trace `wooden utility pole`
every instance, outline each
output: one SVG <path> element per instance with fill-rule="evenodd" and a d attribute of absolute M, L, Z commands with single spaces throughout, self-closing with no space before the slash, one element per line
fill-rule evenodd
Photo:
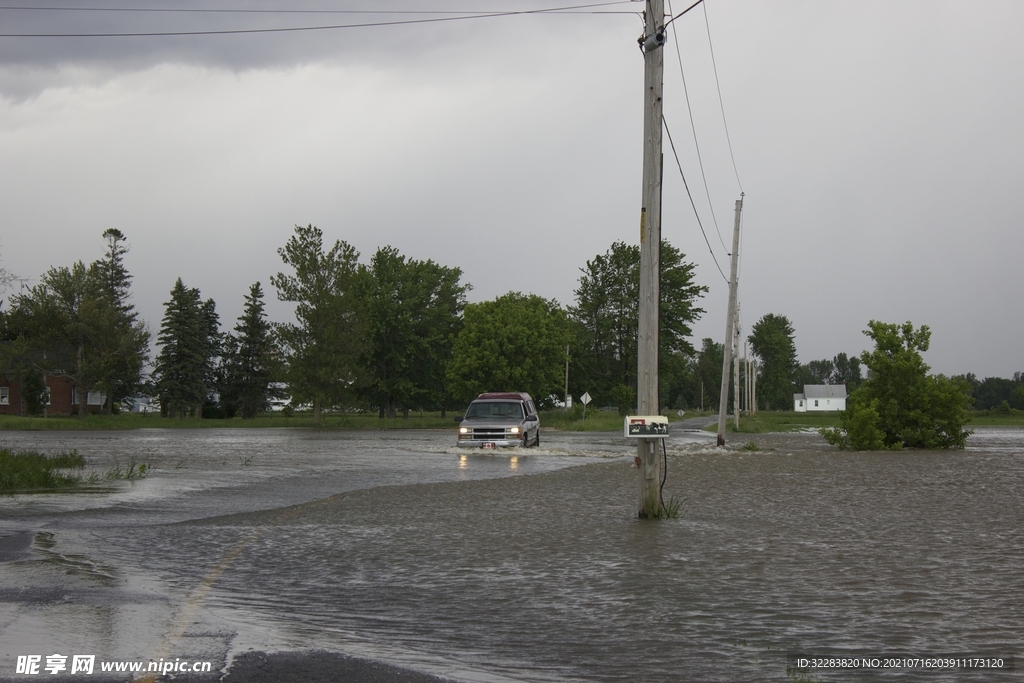
<path fill-rule="evenodd" d="M 569 344 L 566 348 L 565 381 L 565 385 L 564 400 L 565 410 L 568 411 L 570 407 L 569 402 L 568 388 L 569 384 Z"/>
<path fill-rule="evenodd" d="M 729 374 L 732 348 L 733 344 L 733 331 L 735 315 L 737 291 L 737 279 L 740 219 L 742 209 L 743 197 L 741 192 L 741 199 L 735 202 L 735 214 L 731 258 L 731 271 L 725 342 L 723 346 L 723 359 L 719 413 L 717 443 L 720 447 L 725 445 L 725 431 L 729 384 Z"/>
<path fill-rule="evenodd" d="M 740 379 L 740 371 L 739 340 L 741 335 L 739 321 L 739 304 L 737 303 L 734 313 L 735 318 L 734 323 L 733 348 L 733 364 L 734 368 L 733 377 L 734 386 L 733 391 L 733 405 L 734 427 L 738 431 L 741 406 Z"/>
<path fill-rule="evenodd" d="M 752 390 L 751 388 L 752 399 L 751 404 L 753 413 L 756 414 L 758 409 L 757 406 L 756 390 L 757 378 L 757 369 L 758 365 L 755 361 L 751 361 L 752 373 Z"/>
<path fill-rule="evenodd" d="M 659 415 L 658 378 L 662 170 L 664 23 L 664 0 L 646 0 L 644 36 L 639 41 L 644 54 L 645 71 L 644 130 L 642 201 L 640 220 L 640 290 L 638 333 L 638 414 L 643 415 Z M 637 456 L 639 479 L 639 515 L 645 516 L 660 513 L 660 491 L 661 467 L 656 448 L 657 439 L 639 439 Z"/>

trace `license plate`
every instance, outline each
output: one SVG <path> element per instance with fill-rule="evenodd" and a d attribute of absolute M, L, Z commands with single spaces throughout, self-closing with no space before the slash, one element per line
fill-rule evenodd
<path fill-rule="evenodd" d="M 495 443 L 491 442 L 485 442 L 481 444 L 481 448 L 488 449 L 493 449 L 496 447 Z"/>

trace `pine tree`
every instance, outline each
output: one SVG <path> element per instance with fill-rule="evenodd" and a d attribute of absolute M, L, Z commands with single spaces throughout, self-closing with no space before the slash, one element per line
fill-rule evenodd
<path fill-rule="evenodd" d="M 276 357 L 272 329 L 264 310 L 264 294 L 260 283 L 256 282 L 245 297 L 244 313 L 239 317 L 233 333 L 225 335 L 223 355 L 224 361 L 221 395 L 221 401 L 231 415 L 239 411 L 244 419 L 250 419 L 266 410 L 272 392 L 270 384 L 276 363 Z"/>
<path fill-rule="evenodd" d="M 88 270 L 96 303 L 95 310 L 96 324 L 96 355 L 91 361 L 97 385 L 106 393 L 105 412 L 110 413 L 114 404 L 134 393 L 142 383 L 142 371 L 149 354 L 149 333 L 129 300 L 132 277 L 124 264 L 124 256 L 128 251 L 124 236 L 119 230 L 111 228 L 103 232 L 103 236 L 107 241 L 107 250 L 103 258 L 93 263 Z M 80 401 L 80 412 L 84 406 L 84 401 Z"/>
<path fill-rule="evenodd" d="M 158 338 L 161 350 L 156 359 L 154 373 L 156 389 L 164 415 L 183 417 L 193 410 L 198 418 L 202 416 L 202 407 L 214 384 L 214 362 L 219 349 L 219 323 L 212 298 L 202 303 L 199 289 L 186 288 L 179 277 L 171 291 L 171 298 L 165 305 L 165 313 Z"/>

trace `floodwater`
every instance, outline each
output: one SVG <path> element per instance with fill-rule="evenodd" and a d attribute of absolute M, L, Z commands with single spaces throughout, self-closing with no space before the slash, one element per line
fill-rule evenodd
<path fill-rule="evenodd" d="M 962 452 L 843 453 L 829 448 L 817 434 L 761 435 L 739 439 L 724 451 L 712 447 L 713 434 L 672 434 L 665 497 L 686 498 L 678 520 L 647 522 L 635 519 L 636 477 L 630 445 L 618 434 L 545 434 L 541 449 L 488 452 L 456 450 L 444 432 L 335 433 L 307 431 L 234 430 L 0 434 L 0 445 L 56 451 L 75 447 L 101 472 L 135 458 L 155 467 L 149 477 L 102 492 L 0 498 L 0 536 L 8 535 L 6 551 L 0 548 L 0 678 L 12 677 L 17 654 L 94 653 L 98 659 L 208 658 L 223 667 L 245 650 L 326 650 L 371 657 L 464 681 L 791 681 L 788 657 L 1007 656 L 1024 653 L 1024 429 L 979 429 Z M 819 680 L 1016 680 L 1020 673 L 878 669 L 810 672 Z M 760 450 L 739 450 L 748 440 Z"/>

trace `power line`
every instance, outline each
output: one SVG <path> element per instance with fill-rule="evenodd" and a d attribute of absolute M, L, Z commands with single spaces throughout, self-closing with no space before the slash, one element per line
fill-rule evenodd
<path fill-rule="evenodd" d="M 684 98 L 686 102 L 692 132 L 704 186 L 710 209 L 715 227 L 724 251 L 729 252 L 721 235 L 720 230 L 713 207 L 714 205 L 711 199 L 704 169 L 694 122 L 691 105 L 689 100 L 687 87 L 678 38 L 675 26 L 673 24 L 672 28 L 674 44 L 684 90 Z M 669 0 L 668 5 L 671 13 L 671 0 Z"/>
<path fill-rule="evenodd" d="M 223 30 L 126 32 L 7 34 L 0 34 L 0 37 L 12 38 L 17 37 L 31 38 L 96 37 L 149 37 L 250 34 L 328 30 L 421 24 L 524 15 L 569 13 L 580 14 L 612 14 L 612 12 L 579 12 L 589 9 L 630 3 L 621 0 L 613 2 L 593 3 L 552 8 L 468 14 L 458 14 L 416 19 L 366 22 L 361 23 L 251 29 L 229 29 Z M 112 8 L 77 8 L 82 11 L 131 11 Z M 4 6 L 0 9 L 44 9 L 23 7 Z M 198 12 L 231 12 L 228 10 L 191 10 Z M 151 8 L 150 11 L 182 11 L 165 8 Z M 76 8 L 60 8 L 54 7 L 53 11 L 71 11 Z M 410 15 L 427 14 L 431 12 L 406 12 Z M 269 11 L 267 13 L 285 13 L 285 10 Z M 246 10 L 244 13 L 257 13 L 257 10 Z M 366 12 L 376 14 L 383 14 L 387 12 Z M 243 13 L 241 9 L 233 13 Z"/>
<path fill-rule="evenodd" d="M 0 10 L 83 12 L 144 13 L 182 13 L 254 14 L 347 14 L 402 15 L 467 15 L 468 11 L 446 10 L 386 10 L 342 9 L 327 10 L 323 9 L 271 9 L 237 8 L 129 7 L 82 7 L 60 6 L 12 6 L 0 5 Z M 557 8 L 534 10 L 539 11 L 557 12 L 580 8 L 598 7 L 619 4 L 628 4 L 627 0 L 621 0 L 614 2 L 596 3 L 569 8 Z M 493 11 L 480 14 L 504 14 L 509 12 L 501 11 Z M 619 14 L 635 14 L 634 10 L 627 12 L 608 12 Z"/>
<path fill-rule="evenodd" d="M 675 159 L 685 188 L 699 226 L 717 268 L 725 281 L 728 283 L 729 279 L 725 275 L 718 263 L 704 229 L 691 194 L 687 184 L 675 146 L 666 120 L 663 115 L 662 120 Z"/>
<path fill-rule="evenodd" d="M 703 8 L 710 51 L 716 83 L 724 127 L 734 171 L 741 193 L 744 191 L 738 173 L 728 130 L 721 91 L 714 54 L 708 18 L 705 4 Z"/>

